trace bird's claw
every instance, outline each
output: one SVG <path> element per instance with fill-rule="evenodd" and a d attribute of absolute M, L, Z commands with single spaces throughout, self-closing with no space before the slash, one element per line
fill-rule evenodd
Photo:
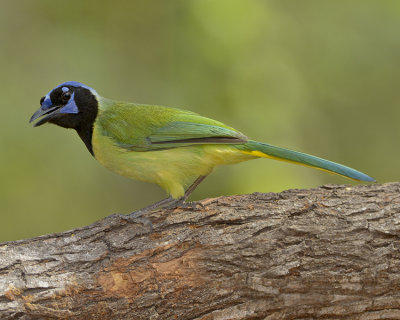
<path fill-rule="evenodd" d="M 166 209 L 175 209 L 180 208 L 184 209 L 197 210 L 199 205 L 200 208 L 203 209 L 206 207 L 200 202 L 194 201 L 190 202 L 180 201 L 176 203 L 174 203 L 166 207 Z"/>
<path fill-rule="evenodd" d="M 134 212 L 130 214 L 114 214 L 110 217 L 115 217 L 121 220 L 125 221 L 129 223 L 140 223 L 144 226 L 149 228 L 149 233 L 152 233 L 153 229 L 153 225 L 151 221 L 149 219 L 142 217 L 139 216 L 141 215 L 135 216 L 134 213 L 136 212 Z"/>

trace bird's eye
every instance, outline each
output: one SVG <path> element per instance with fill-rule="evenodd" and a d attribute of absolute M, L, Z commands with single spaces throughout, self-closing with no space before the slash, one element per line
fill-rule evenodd
<path fill-rule="evenodd" d="M 41 106 L 44 101 L 45 97 L 42 97 L 40 100 L 40 104 Z"/>
<path fill-rule="evenodd" d="M 65 100 L 65 102 L 69 100 L 71 96 L 71 95 L 70 91 L 65 91 L 67 92 L 63 92 L 61 97 L 64 102 Z"/>

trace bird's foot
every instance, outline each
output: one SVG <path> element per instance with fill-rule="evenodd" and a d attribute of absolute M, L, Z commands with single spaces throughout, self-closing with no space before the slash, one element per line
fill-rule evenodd
<path fill-rule="evenodd" d="M 167 209 L 176 209 L 178 208 L 195 210 L 199 208 L 197 207 L 201 207 L 201 209 L 204 209 L 206 207 L 200 202 L 194 201 L 190 202 L 186 202 L 183 200 L 177 200 L 177 201 L 165 207 Z"/>
<path fill-rule="evenodd" d="M 163 208 L 164 209 L 176 209 L 178 208 L 194 210 L 198 209 L 198 207 L 205 208 L 205 206 L 200 202 L 185 202 L 186 197 L 179 199 L 173 199 L 171 196 L 147 207 L 140 209 L 129 214 L 115 214 L 109 217 L 112 218 L 118 218 L 121 222 L 121 220 L 126 221 L 130 223 L 140 223 L 148 227 L 150 234 L 153 230 L 153 223 L 148 219 L 141 216 L 144 214 L 150 212 L 154 210 Z"/>
<path fill-rule="evenodd" d="M 148 219 L 140 216 L 145 212 L 139 212 L 142 210 L 138 210 L 130 214 L 115 214 L 111 216 L 114 217 L 115 217 L 121 220 L 125 221 L 129 223 L 140 223 L 144 226 L 149 228 L 149 233 L 152 233 L 153 229 L 153 225 L 151 221 Z M 137 212 L 137 216 L 136 214 Z"/>
<path fill-rule="evenodd" d="M 147 207 L 140 209 L 129 214 L 114 214 L 109 217 L 113 219 L 117 218 L 120 222 L 122 220 L 131 223 L 140 223 L 144 226 L 149 228 L 149 233 L 152 233 L 153 229 L 153 223 L 148 219 L 141 216 L 144 214 L 150 212 L 154 210 L 163 208 L 164 209 L 175 209 L 179 208 L 183 209 L 196 210 L 200 207 L 201 209 L 205 209 L 205 206 L 200 202 L 192 201 L 194 202 L 185 202 L 185 198 L 177 199 L 167 198 L 157 203 Z"/>

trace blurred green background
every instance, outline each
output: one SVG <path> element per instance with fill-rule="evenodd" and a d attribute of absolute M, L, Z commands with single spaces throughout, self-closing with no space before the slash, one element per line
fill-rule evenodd
<path fill-rule="evenodd" d="M 69 80 L 80 81 L 94 88 L 105 97 L 134 102 L 183 107 L 229 124 L 254 139 L 314 154 L 354 167 L 371 175 L 381 182 L 400 180 L 399 108 L 400 60 L 400 0 L 380 1 L 358 0 L 338 1 L 302 0 L 184 0 L 106 1 L 0 0 L 0 92 L 1 96 L 0 157 L 0 206 L 1 210 L 0 241 L 12 240 L 65 230 L 85 225 L 115 212 L 127 213 L 163 198 L 166 194 L 157 186 L 126 179 L 106 170 L 92 158 L 75 132 L 49 125 L 34 129 L 28 122 L 31 115 L 39 106 L 39 99 L 55 86 Z M 217 169 L 196 191 L 191 200 L 240 193 L 279 191 L 289 188 L 308 188 L 327 183 L 353 183 L 348 180 L 311 169 L 263 159 Z"/>

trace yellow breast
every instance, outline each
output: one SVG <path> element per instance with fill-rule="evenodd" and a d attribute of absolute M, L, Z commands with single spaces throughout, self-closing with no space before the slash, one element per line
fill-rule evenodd
<path fill-rule="evenodd" d="M 127 150 L 116 145 L 110 137 L 102 135 L 98 128 L 94 128 L 92 142 L 95 158 L 105 167 L 121 175 L 134 179 L 146 182 L 155 183 L 159 185 L 175 198 L 181 198 L 184 194 L 185 188 L 199 176 L 209 174 L 215 166 L 222 164 L 229 164 L 247 160 L 255 157 L 243 153 L 230 145 L 198 145 L 161 150 L 140 152 Z"/>

